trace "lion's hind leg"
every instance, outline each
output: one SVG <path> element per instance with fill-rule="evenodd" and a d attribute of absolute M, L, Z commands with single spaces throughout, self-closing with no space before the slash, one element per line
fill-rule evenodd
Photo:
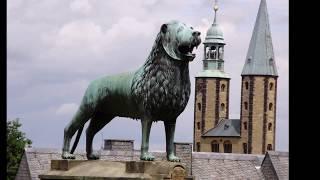
<path fill-rule="evenodd" d="M 73 136 L 77 130 L 81 129 L 84 125 L 90 118 L 90 114 L 87 112 L 82 111 L 84 110 L 78 109 L 71 122 L 65 127 L 64 132 L 64 139 L 62 153 L 62 158 L 65 159 L 75 159 L 75 157 L 74 155 L 70 153 L 70 143 Z"/>
<path fill-rule="evenodd" d="M 97 113 L 91 120 L 89 125 L 86 131 L 86 145 L 87 159 L 92 160 L 99 159 L 99 155 L 93 153 L 93 146 L 92 148 L 93 139 L 96 133 L 99 131 L 115 117 L 110 115 L 105 115 L 101 113 Z"/>

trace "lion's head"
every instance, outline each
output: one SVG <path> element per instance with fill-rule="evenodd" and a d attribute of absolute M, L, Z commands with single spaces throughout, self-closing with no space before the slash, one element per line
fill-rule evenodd
<path fill-rule="evenodd" d="M 184 60 L 191 61 L 195 58 L 195 54 L 192 54 L 193 49 L 198 46 L 201 42 L 200 36 L 200 32 L 195 30 L 191 27 L 186 26 L 186 24 L 176 21 L 170 21 L 170 22 L 162 25 L 161 28 L 161 38 L 162 44 L 167 54 L 171 57 L 176 60 Z"/>

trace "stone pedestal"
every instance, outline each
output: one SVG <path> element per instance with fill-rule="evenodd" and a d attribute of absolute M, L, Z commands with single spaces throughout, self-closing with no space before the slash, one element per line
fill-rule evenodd
<path fill-rule="evenodd" d="M 185 166 L 180 163 L 177 163 L 165 161 L 117 161 L 95 160 L 51 160 L 51 170 L 45 174 L 39 175 L 40 180 L 51 179 L 63 179 L 74 180 L 78 179 L 85 180 L 105 180 L 110 179 L 114 180 L 127 179 L 148 179 L 153 180 L 168 179 L 166 180 L 172 179 L 176 180 L 195 179 L 191 176 L 188 176 Z"/>

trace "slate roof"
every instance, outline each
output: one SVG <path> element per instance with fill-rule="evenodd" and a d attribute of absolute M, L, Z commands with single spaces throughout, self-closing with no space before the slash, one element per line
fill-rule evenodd
<path fill-rule="evenodd" d="M 240 137 L 240 119 L 223 119 L 225 120 L 221 120 L 217 125 L 217 126 L 209 130 L 202 135 L 204 137 Z"/>
<path fill-rule="evenodd" d="M 261 171 L 267 176 L 271 174 L 272 174 L 272 176 L 276 177 L 281 180 L 288 179 L 289 179 L 288 167 L 289 163 L 289 156 L 288 152 L 272 151 L 267 151 L 267 152 L 261 166 L 262 166 Z"/>
<path fill-rule="evenodd" d="M 271 34 L 270 29 L 267 9 L 266 0 L 261 0 L 260 5 L 255 24 L 250 43 L 246 58 L 246 61 L 242 71 L 242 75 L 267 75 L 278 76 L 276 65 L 274 58 L 274 55 Z"/>
<path fill-rule="evenodd" d="M 263 155 L 257 154 L 246 154 L 224 153 L 200 152 L 192 152 L 192 175 L 201 180 L 208 179 L 253 179 L 251 180 L 260 179 L 266 179 L 260 167 L 261 163 L 267 158 Z M 61 159 L 61 149 L 35 148 L 26 148 L 18 172 L 16 179 L 26 179 L 39 180 L 38 175 L 45 173 L 50 169 L 51 161 L 53 159 Z M 136 150 L 132 151 L 101 151 L 101 160 L 124 161 L 139 160 L 140 152 L 141 151 Z M 278 169 L 276 173 L 278 177 L 286 179 L 288 170 L 288 156 L 284 156 L 285 153 L 276 154 L 279 152 L 268 152 L 268 158 L 272 163 L 274 169 Z M 166 152 L 159 151 L 157 152 L 151 152 L 156 158 L 156 160 L 166 160 Z M 81 160 L 86 159 L 85 152 L 83 151 L 79 151 L 75 153 L 77 159 Z"/>
<path fill-rule="evenodd" d="M 264 155 L 250 154 L 221 153 L 216 153 L 194 152 L 192 156 L 193 156 L 192 170 L 193 175 L 195 175 L 197 180 L 238 180 L 242 179 L 249 180 L 261 180 L 265 179 L 259 168 L 263 159 Z"/>

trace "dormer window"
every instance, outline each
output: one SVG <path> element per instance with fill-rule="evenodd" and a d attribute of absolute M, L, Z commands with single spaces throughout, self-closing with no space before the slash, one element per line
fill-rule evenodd
<path fill-rule="evenodd" d="M 269 61 L 270 65 L 273 65 L 274 61 L 273 63 L 273 58 L 270 58 Z"/>

